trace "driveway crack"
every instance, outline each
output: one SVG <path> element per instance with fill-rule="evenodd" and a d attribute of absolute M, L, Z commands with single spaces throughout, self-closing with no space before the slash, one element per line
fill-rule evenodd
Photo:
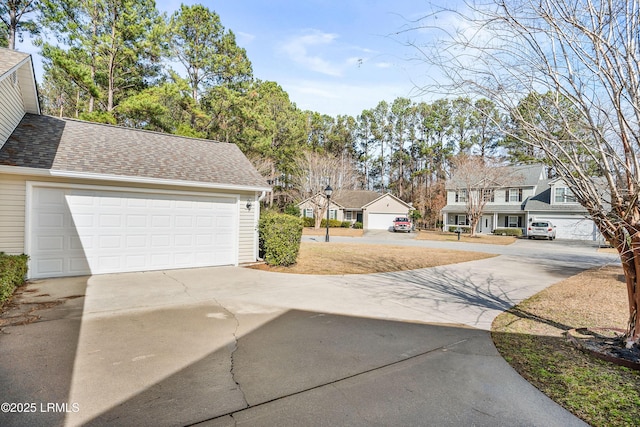
<path fill-rule="evenodd" d="M 240 325 L 240 323 L 236 315 L 232 311 L 227 308 L 216 299 L 212 298 L 215 303 L 235 321 L 235 327 L 232 333 L 233 341 L 233 346 L 231 350 L 230 357 L 230 373 L 232 381 L 235 383 L 242 396 L 245 408 L 248 408 L 250 406 L 247 400 L 246 396 L 242 387 L 238 381 L 236 377 L 236 372 L 235 355 L 239 347 L 239 343 L 238 332 Z M 234 426 L 236 422 L 234 418 Z"/>
<path fill-rule="evenodd" d="M 162 274 L 171 279 L 182 286 L 183 288 L 183 293 L 187 295 L 188 297 L 193 298 L 195 298 L 189 293 L 189 289 L 187 285 L 183 282 L 179 280 L 175 277 L 169 274 L 165 271 L 163 271 Z"/>

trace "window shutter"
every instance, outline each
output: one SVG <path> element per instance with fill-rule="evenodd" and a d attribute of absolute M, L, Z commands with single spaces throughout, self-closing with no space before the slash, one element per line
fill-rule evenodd
<path fill-rule="evenodd" d="M 522 226 L 522 217 L 519 216 L 518 219 L 518 227 L 521 228 Z"/>
<path fill-rule="evenodd" d="M 509 189 L 508 189 L 506 190 L 505 191 L 505 202 L 509 202 Z"/>
<path fill-rule="evenodd" d="M 508 216 L 505 216 L 505 227 L 509 228 L 508 227 L 509 225 Z"/>
<path fill-rule="evenodd" d="M 522 202 L 523 191 L 521 187 L 518 192 L 518 201 L 521 202 Z"/>

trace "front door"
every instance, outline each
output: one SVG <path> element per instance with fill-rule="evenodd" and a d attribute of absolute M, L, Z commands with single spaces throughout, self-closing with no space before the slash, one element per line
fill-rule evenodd
<path fill-rule="evenodd" d="M 483 215 L 481 219 L 480 227 L 480 232 L 483 233 L 491 233 L 493 229 L 493 215 Z"/>

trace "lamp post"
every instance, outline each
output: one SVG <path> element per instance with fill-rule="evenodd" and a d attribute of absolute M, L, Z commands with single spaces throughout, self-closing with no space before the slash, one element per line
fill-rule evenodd
<path fill-rule="evenodd" d="M 330 203 L 330 198 L 332 194 L 333 190 L 330 186 L 331 185 L 327 185 L 327 186 L 324 190 L 324 192 L 327 198 L 327 212 L 326 229 L 326 233 L 325 242 L 329 242 L 329 223 Z"/>

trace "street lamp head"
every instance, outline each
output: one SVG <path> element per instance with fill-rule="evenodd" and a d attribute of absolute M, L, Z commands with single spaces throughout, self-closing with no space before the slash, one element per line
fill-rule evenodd
<path fill-rule="evenodd" d="M 326 185 L 328 186 L 324 189 L 324 192 L 328 199 L 329 198 L 330 198 L 333 192 L 333 190 L 330 185 Z"/>

